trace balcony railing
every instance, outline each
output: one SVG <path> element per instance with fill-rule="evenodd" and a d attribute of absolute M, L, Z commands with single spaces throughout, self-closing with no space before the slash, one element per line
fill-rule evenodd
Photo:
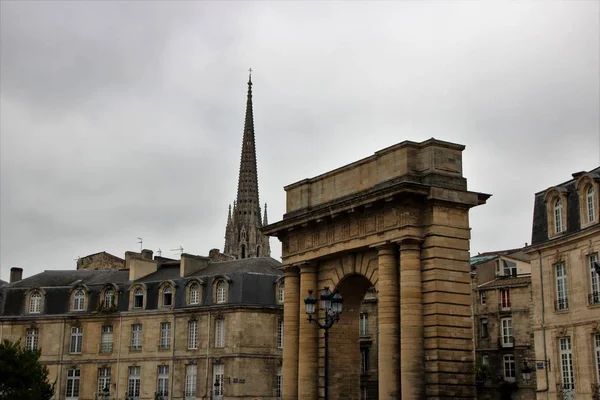
<path fill-rule="evenodd" d="M 514 336 L 500 336 L 498 339 L 498 346 L 501 348 L 513 348 L 515 344 L 515 340 Z"/>
<path fill-rule="evenodd" d="M 594 292 L 588 295 L 588 301 L 589 305 L 591 305 L 600 304 L 600 292 Z"/>
<path fill-rule="evenodd" d="M 557 311 L 568 310 L 568 299 L 566 298 L 562 298 L 564 299 L 559 299 L 554 302 L 555 310 Z"/>

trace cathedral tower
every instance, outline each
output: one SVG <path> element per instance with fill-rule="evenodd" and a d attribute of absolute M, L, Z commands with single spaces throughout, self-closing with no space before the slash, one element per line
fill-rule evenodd
<path fill-rule="evenodd" d="M 233 208 L 230 204 L 226 227 L 224 253 L 234 256 L 238 259 L 254 257 L 265 257 L 270 255 L 269 237 L 262 234 L 259 228 L 268 224 L 266 204 L 265 203 L 264 218 L 262 216 L 259 200 L 255 137 L 253 116 L 252 97 L 252 83 L 250 74 L 249 78 L 245 119 L 236 201 L 234 201 Z"/>

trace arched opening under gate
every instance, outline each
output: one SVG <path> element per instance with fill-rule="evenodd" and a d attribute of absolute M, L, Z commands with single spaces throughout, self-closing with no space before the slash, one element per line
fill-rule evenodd
<path fill-rule="evenodd" d="M 371 281 L 361 274 L 351 274 L 346 276 L 340 281 L 335 289 L 339 291 L 343 298 L 343 311 L 339 320 L 331 329 L 329 333 L 329 400 L 361 400 L 361 390 L 367 390 L 370 395 L 369 398 L 376 398 L 376 382 L 366 385 L 365 379 L 361 388 L 361 376 L 366 379 L 368 372 L 363 370 L 365 363 L 368 370 L 370 366 L 375 367 L 372 360 L 376 363 L 377 355 L 376 326 L 372 326 L 370 339 L 361 340 L 360 323 L 360 317 L 366 293 L 374 286 Z M 321 338 L 320 354 L 323 361 L 324 347 L 323 337 Z M 362 356 L 368 358 L 360 360 L 362 351 Z M 373 307 L 376 311 L 376 302 Z"/>

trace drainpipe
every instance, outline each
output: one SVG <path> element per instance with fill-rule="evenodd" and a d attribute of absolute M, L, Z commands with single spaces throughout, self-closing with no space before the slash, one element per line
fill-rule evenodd
<path fill-rule="evenodd" d="M 208 313 L 207 330 L 206 352 L 206 368 L 205 389 L 205 393 L 203 397 L 205 400 L 208 398 L 209 376 L 209 360 L 210 338 L 210 328 L 211 314 L 209 309 Z"/>
<path fill-rule="evenodd" d="M 120 314 L 119 317 L 119 337 L 117 359 L 117 372 L 115 388 L 116 397 L 114 398 L 117 400 L 119 399 L 119 386 L 120 366 L 121 344 L 123 331 L 122 333 L 123 328 L 122 323 L 122 314 Z M 114 328 L 113 330 L 113 336 L 114 334 Z"/>
<path fill-rule="evenodd" d="M 173 337 L 172 344 L 172 353 L 173 367 L 171 373 L 170 371 L 171 376 L 170 389 L 170 396 L 168 397 L 174 398 L 174 379 L 175 359 L 175 355 L 176 333 L 176 317 L 174 313 L 173 320 L 173 332 L 172 339 Z"/>
<path fill-rule="evenodd" d="M 549 377 L 548 370 L 549 366 L 546 361 L 548 360 L 547 353 L 546 333 L 545 320 L 545 309 L 543 276 L 542 259 L 540 250 L 538 250 L 539 266 L 540 278 L 541 296 L 542 308 L 541 317 L 542 329 L 543 341 L 544 359 L 546 364 L 544 369 L 545 371 L 546 387 L 543 389 L 537 389 L 536 392 L 539 393 L 544 392 L 548 392 L 549 388 Z"/>

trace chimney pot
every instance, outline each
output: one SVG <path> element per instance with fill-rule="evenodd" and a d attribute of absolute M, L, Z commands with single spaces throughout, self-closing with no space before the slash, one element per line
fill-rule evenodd
<path fill-rule="evenodd" d="M 141 257 L 147 259 L 152 260 L 153 258 L 153 251 L 148 249 L 143 249 L 141 252 Z"/>
<path fill-rule="evenodd" d="M 23 269 L 18 267 L 12 267 L 10 271 L 10 283 L 18 282 L 18 281 L 22 280 Z"/>

